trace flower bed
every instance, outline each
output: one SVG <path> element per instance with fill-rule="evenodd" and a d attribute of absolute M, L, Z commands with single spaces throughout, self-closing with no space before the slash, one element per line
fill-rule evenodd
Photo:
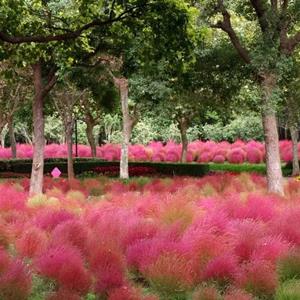
<path fill-rule="evenodd" d="M 63 179 L 45 179 L 45 194 L 28 198 L 28 180 L 2 183 L 0 187 L 0 299 L 20 300 L 25 299 L 78 299 L 82 297 L 107 299 L 111 300 L 200 299 L 299 299 L 300 260 L 300 182 L 290 179 L 285 186 L 286 198 L 267 194 L 265 178 L 255 175 L 238 175 L 223 174 L 204 177 L 200 179 L 193 178 L 139 179 L 125 183 L 116 180 L 100 179 L 89 179 L 69 182 Z M 294 298 L 283 298 L 293 293 Z"/>
<path fill-rule="evenodd" d="M 218 143 L 211 141 L 204 142 L 202 141 L 194 141 L 189 144 L 187 158 L 187 162 L 199 162 L 203 163 L 210 162 L 221 163 L 226 162 L 240 164 L 245 162 L 258 164 L 264 162 L 265 156 L 264 144 L 259 142 L 253 141 L 248 142 L 238 141 L 232 144 L 225 142 Z M 165 145 L 159 142 L 153 142 L 146 146 L 140 145 L 131 145 L 129 148 L 129 160 L 134 161 L 172 162 L 180 162 L 181 146 L 182 145 L 170 142 Z M 118 161 L 120 158 L 120 145 L 108 144 L 101 147 L 97 147 L 97 157 L 109 161 Z M 45 158 L 53 158 L 66 157 L 67 153 L 66 145 L 51 144 L 45 147 Z M 290 141 L 280 141 L 280 154 L 283 162 L 288 162 L 292 160 L 292 146 Z M 20 144 L 17 148 L 18 158 L 32 158 L 33 149 L 31 145 Z M 89 147 L 84 145 L 78 145 L 78 153 L 79 157 L 91 157 L 91 152 Z M 8 159 L 11 157 L 10 148 L 0 148 L 0 159 Z M 73 151 L 75 154 L 75 145 Z M 300 154 L 300 145 L 299 147 L 299 156 Z"/>

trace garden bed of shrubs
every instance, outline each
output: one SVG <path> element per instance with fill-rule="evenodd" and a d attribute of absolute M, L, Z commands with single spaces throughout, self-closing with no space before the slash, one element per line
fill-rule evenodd
<path fill-rule="evenodd" d="M 5 182 L 0 185 L 0 299 L 18 300 L 57 299 L 159 300 L 190 299 L 196 300 L 211 299 L 237 300 L 272 299 L 300 299 L 300 183 L 290 178 L 285 187 L 285 197 L 267 194 L 265 178 L 257 175 L 238 175 L 221 174 L 199 178 L 149 179 L 140 178 L 126 182 L 105 178 L 68 181 L 64 179 L 45 178 L 45 195 L 28 197 L 29 179 Z"/>
<path fill-rule="evenodd" d="M 225 142 L 221 142 L 217 143 L 212 141 L 195 141 L 190 143 L 188 147 L 187 160 L 189 162 L 209 163 L 207 162 L 222 163 L 226 162 L 235 164 L 250 163 L 258 164 L 264 162 L 265 156 L 264 144 L 260 142 L 254 141 L 245 142 L 241 141 L 237 141 L 233 143 Z M 173 162 L 179 162 L 181 153 L 181 145 L 171 142 L 164 144 L 160 142 L 153 142 L 146 146 L 142 145 L 131 145 L 129 148 L 129 157 L 131 161 Z M 120 159 L 120 145 L 114 144 L 107 144 L 97 148 L 97 157 L 104 160 L 115 161 Z M 67 150 L 66 145 L 51 144 L 46 146 L 45 151 L 45 158 L 61 158 L 67 156 Z M 283 162 L 287 162 L 292 160 L 292 148 L 291 141 L 280 141 L 280 154 Z M 31 145 L 21 144 L 17 146 L 17 155 L 19 159 L 28 159 L 32 158 L 33 149 Z M 90 148 L 85 145 L 78 145 L 78 157 L 90 157 L 91 153 Z M 11 159 L 11 152 L 9 148 L 0 148 L 0 159 Z M 76 152 L 74 145 L 74 153 Z"/>

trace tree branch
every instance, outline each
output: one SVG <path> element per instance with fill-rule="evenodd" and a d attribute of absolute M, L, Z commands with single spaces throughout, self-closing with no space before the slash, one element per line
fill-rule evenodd
<path fill-rule="evenodd" d="M 251 3 L 255 11 L 258 18 L 258 19 L 262 32 L 266 32 L 268 27 L 268 22 L 266 18 L 266 10 L 261 0 L 250 0 Z M 273 0 L 272 2 L 274 2 Z"/>
<path fill-rule="evenodd" d="M 57 70 L 56 68 L 52 68 L 49 73 L 48 75 L 48 79 L 46 84 L 44 88 L 43 89 L 43 96 L 45 97 L 50 91 L 56 83 L 57 82 L 57 78 L 56 74 L 55 74 Z"/>
<path fill-rule="evenodd" d="M 140 6 L 134 6 L 124 11 L 114 18 L 110 18 L 104 21 L 97 19 L 87 24 L 86 24 L 74 31 L 56 35 L 51 35 L 43 36 L 45 35 L 25 36 L 12 36 L 0 30 L 0 40 L 13 44 L 29 43 L 33 42 L 38 43 L 47 43 L 53 41 L 64 41 L 74 39 L 78 37 L 85 31 L 91 28 L 100 26 L 101 27 L 111 24 L 115 22 L 120 21 L 125 19 L 135 12 L 135 10 Z"/>
<path fill-rule="evenodd" d="M 218 7 L 223 16 L 223 21 L 216 22 L 218 23 L 210 26 L 216 28 L 222 29 L 223 31 L 227 33 L 233 45 L 237 51 L 240 57 L 248 64 L 252 63 L 251 62 L 250 56 L 247 49 L 242 45 L 240 40 L 233 28 L 231 22 L 231 18 L 229 13 L 225 7 L 223 2 L 222 0 L 218 0 Z"/>
<path fill-rule="evenodd" d="M 276 12 L 278 12 L 278 0 L 271 0 L 271 5 L 272 9 Z"/>
<path fill-rule="evenodd" d="M 283 0 L 281 6 L 282 11 L 286 11 L 288 7 L 289 1 L 290 0 Z"/>
<path fill-rule="evenodd" d="M 113 15 L 114 8 L 115 6 L 116 0 L 113 0 L 111 5 L 110 12 L 110 19 L 112 19 Z"/>

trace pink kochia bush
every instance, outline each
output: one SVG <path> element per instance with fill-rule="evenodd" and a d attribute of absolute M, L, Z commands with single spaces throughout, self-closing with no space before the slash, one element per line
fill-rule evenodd
<path fill-rule="evenodd" d="M 300 265 L 299 255 L 294 255 L 293 263 L 284 262 L 294 253 L 300 253 L 300 201 L 299 195 L 300 183 L 292 179 L 285 186 L 286 198 L 267 194 L 265 178 L 255 175 L 239 175 L 221 174 L 208 176 L 200 179 L 192 178 L 154 179 L 142 182 L 135 180 L 127 184 L 111 179 L 87 179 L 67 185 L 63 179 L 55 180 L 46 179 L 47 187 L 45 195 L 29 198 L 27 182 L 7 182 L 0 187 L 0 299 L 16 300 L 34 299 L 35 291 L 43 290 L 44 299 L 84 299 L 89 293 L 99 298 L 114 300 L 203 299 L 272 299 L 283 278 L 289 278 L 300 273 L 294 266 Z M 279 272 L 280 261 L 285 273 Z M 36 287 L 37 282 L 43 282 L 43 286 Z M 101 190 L 100 196 L 93 192 Z"/>
<path fill-rule="evenodd" d="M 255 141 L 244 142 L 239 140 L 231 144 L 227 142 L 199 141 L 192 141 L 188 146 L 187 159 L 188 162 L 196 162 L 203 163 L 212 162 L 219 163 L 228 162 L 238 164 L 246 162 L 249 163 L 262 163 L 265 159 L 265 149 L 263 143 Z M 160 142 L 153 142 L 146 145 L 142 145 L 136 144 L 129 147 L 129 161 L 179 162 L 180 160 L 182 146 L 171 141 L 164 145 Z M 97 148 L 97 157 L 110 161 L 115 161 L 120 159 L 121 147 L 117 144 L 107 144 Z M 45 158 L 61 158 L 67 156 L 67 147 L 63 144 L 50 144 L 45 146 Z M 280 154 L 282 161 L 287 162 L 292 160 L 292 146 L 291 141 L 280 141 Z M 20 144 L 17 147 L 17 154 L 18 158 L 32 158 L 33 152 L 32 145 Z M 91 149 L 86 145 L 78 145 L 78 157 L 91 157 Z M 11 152 L 9 148 L 0 147 L 0 159 L 7 159 L 11 158 Z M 299 156 L 300 154 L 300 144 L 299 146 Z M 75 145 L 73 151 L 75 154 Z"/>

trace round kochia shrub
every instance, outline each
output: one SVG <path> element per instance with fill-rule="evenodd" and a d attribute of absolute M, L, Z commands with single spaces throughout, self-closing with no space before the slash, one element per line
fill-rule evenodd
<path fill-rule="evenodd" d="M 88 292 L 91 282 L 90 276 L 85 268 L 83 259 L 80 253 L 76 248 L 66 245 L 62 245 L 47 249 L 45 252 L 36 259 L 35 263 L 37 271 L 42 275 L 52 279 L 56 281 L 58 285 L 68 290 L 73 290 L 80 293 L 84 294 Z"/>
<path fill-rule="evenodd" d="M 263 160 L 263 154 L 260 149 L 254 147 L 248 146 L 246 149 L 246 153 L 247 161 L 250 163 L 261 163 Z"/>
<path fill-rule="evenodd" d="M 5 250 L 0 249 L 0 299 L 17 300 L 27 300 L 31 290 L 31 277 L 29 271 L 25 265 L 22 261 L 18 259 L 14 259 L 7 254 Z"/>
<path fill-rule="evenodd" d="M 219 154 L 217 155 L 213 158 L 213 162 L 216 163 L 224 163 L 225 161 L 225 157 L 223 155 Z"/>
<path fill-rule="evenodd" d="M 235 148 L 231 150 L 230 150 L 227 155 L 227 159 L 229 163 L 240 164 L 244 162 L 245 162 L 246 156 L 246 155 L 245 151 L 241 148 Z"/>

